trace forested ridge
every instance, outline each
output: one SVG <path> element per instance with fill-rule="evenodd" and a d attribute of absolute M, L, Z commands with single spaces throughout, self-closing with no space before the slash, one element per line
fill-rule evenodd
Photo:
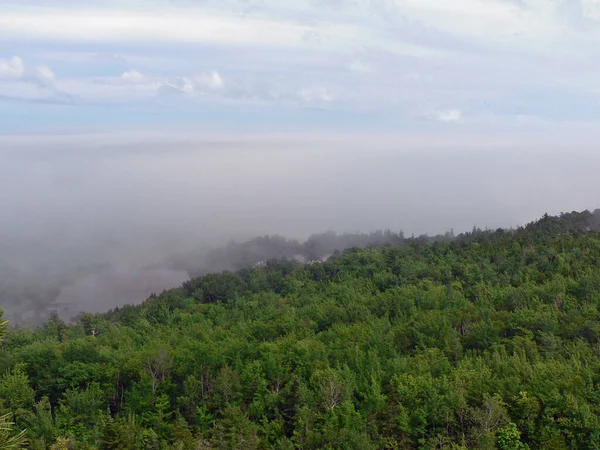
<path fill-rule="evenodd" d="M 287 260 L 268 260 L 264 266 L 194 278 L 177 288 L 152 296 L 139 306 L 125 306 L 101 315 L 83 314 L 71 325 L 53 316 L 37 329 L 0 327 L 0 448 L 65 449 L 443 449 L 600 449 L 600 215 L 598 211 L 548 216 L 517 230 L 474 230 L 446 240 L 408 239 L 382 246 L 336 252 L 326 263 L 304 264 Z"/>

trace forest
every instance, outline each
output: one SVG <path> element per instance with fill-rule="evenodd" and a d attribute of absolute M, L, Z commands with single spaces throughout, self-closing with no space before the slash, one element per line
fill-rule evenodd
<path fill-rule="evenodd" d="M 5 311 L 5 316 L 15 325 L 38 326 L 47 318 L 50 312 L 55 311 L 66 321 L 91 307 L 96 312 L 104 312 L 111 308 L 128 303 L 140 303 L 152 292 L 175 286 L 187 278 L 225 271 L 235 271 L 260 263 L 264 265 L 268 259 L 292 260 L 307 263 L 353 247 L 362 248 L 387 245 L 401 246 L 406 241 L 403 231 L 379 230 L 368 233 L 338 233 L 331 231 L 311 235 L 304 241 L 287 238 L 277 234 L 227 241 L 216 240 L 210 246 L 191 236 L 182 235 L 179 239 L 186 242 L 185 250 L 178 251 L 166 244 L 162 244 L 156 254 L 137 257 L 132 265 L 127 263 L 128 258 L 152 246 L 153 239 L 147 237 L 141 240 L 138 247 L 128 247 L 127 240 L 114 235 L 90 238 L 85 243 L 63 239 L 19 240 L 14 241 L 14 237 L 0 236 L 0 305 Z M 421 242 L 452 239 L 454 234 L 450 231 L 440 235 L 412 237 L 408 240 L 417 239 Z M 66 294 L 74 289 L 78 295 Z M 157 236 L 156 243 L 166 238 Z"/>
<path fill-rule="evenodd" d="M 239 270 L 270 259 L 291 260 L 302 262 L 310 262 L 324 256 L 328 256 L 335 252 L 351 248 L 361 248 L 387 246 L 399 246 L 407 243 L 403 231 L 395 232 L 387 229 L 366 233 L 346 233 L 338 234 L 331 230 L 324 233 L 310 235 L 306 241 L 301 242 L 278 235 L 269 235 L 256 237 L 247 241 L 238 242 L 233 240 L 224 245 L 207 251 L 201 247 L 184 253 L 173 254 L 166 259 L 168 267 L 185 271 L 192 276 L 196 276 L 228 270 L 232 271 Z M 442 234 L 432 236 L 422 235 L 418 237 L 413 236 L 408 238 L 409 242 L 417 240 L 421 243 L 435 241 L 451 240 L 455 237 L 452 230 Z"/>
<path fill-rule="evenodd" d="M 0 449 L 278 449 L 600 449 L 600 210 L 551 215 L 514 230 L 474 230 L 444 239 L 397 238 L 332 253 L 328 261 L 308 264 L 288 259 L 268 259 L 263 267 L 247 267 L 195 277 L 176 288 L 152 295 L 140 305 L 128 305 L 100 314 L 83 313 L 71 324 L 53 315 L 36 329 L 0 323 Z"/>

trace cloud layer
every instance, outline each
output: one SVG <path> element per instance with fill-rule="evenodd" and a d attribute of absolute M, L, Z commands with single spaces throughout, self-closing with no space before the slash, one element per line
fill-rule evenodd
<path fill-rule="evenodd" d="M 101 124 L 112 126 L 106 115 L 106 108 L 117 112 L 123 126 L 167 121 L 175 116 L 193 123 L 194 112 L 211 110 L 223 126 L 239 126 L 239 114 L 267 120 L 289 116 L 288 126 L 384 128 L 388 130 L 444 127 L 521 126 L 533 123 L 561 127 L 594 125 L 600 118 L 600 0 L 447 0 L 300 0 L 154 1 L 150 7 L 147 2 L 95 0 L 83 4 L 62 0 L 47 8 L 42 1 L 5 2 L 0 10 L 0 111 L 33 115 L 31 129 L 56 127 L 56 111 L 67 121 L 74 117 L 80 125 Z M 0 132 L 10 132 L 10 123 L 0 126 Z"/>

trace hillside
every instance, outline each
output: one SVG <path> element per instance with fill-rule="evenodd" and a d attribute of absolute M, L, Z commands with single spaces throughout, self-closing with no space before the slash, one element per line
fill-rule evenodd
<path fill-rule="evenodd" d="M 141 305 L 120 307 L 104 314 L 82 314 L 76 324 L 67 324 L 55 316 L 36 329 L 14 328 L 5 337 L 0 356 L 0 412 L 14 422 L 14 432 L 25 428 L 31 449 L 273 449 L 464 449 L 599 449 L 600 443 L 600 211 L 548 216 L 515 230 L 478 230 L 445 239 L 401 239 L 335 253 L 324 263 L 304 264 L 291 260 L 267 259 L 263 266 L 193 278 L 179 287 L 152 296 Z"/>
<path fill-rule="evenodd" d="M 225 242 L 218 241 L 209 246 L 190 236 L 185 246 L 186 250 L 177 252 L 175 243 L 172 248 L 165 244 L 150 255 L 134 257 L 140 249 L 121 240 L 108 241 L 92 239 L 84 244 L 74 241 L 64 248 L 65 242 L 59 243 L 38 254 L 31 248 L 44 248 L 39 242 L 22 241 L 12 244 L 9 249 L 0 242 L 0 307 L 4 308 L 6 316 L 14 324 L 34 326 L 43 323 L 51 312 L 56 312 L 63 320 L 70 321 L 81 312 L 104 312 L 111 308 L 129 303 L 140 303 L 152 293 L 177 285 L 188 278 L 228 270 L 233 271 L 256 265 L 264 265 L 268 259 L 291 260 L 304 263 L 326 259 L 335 252 L 354 247 L 362 248 L 386 245 L 398 246 L 410 243 L 413 239 L 405 239 L 403 233 L 386 230 L 369 233 L 336 233 L 331 231 L 312 235 L 303 242 L 276 235 L 261 236 L 246 240 Z M 421 236 L 417 238 L 420 242 L 452 239 L 451 233 L 437 236 Z M 141 248 L 148 247 L 155 240 L 161 242 L 161 235 L 153 238 L 142 239 Z"/>

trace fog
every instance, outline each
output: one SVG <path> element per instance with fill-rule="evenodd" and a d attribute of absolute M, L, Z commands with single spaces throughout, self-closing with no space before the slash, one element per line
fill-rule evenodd
<path fill-rule="evenodd" d="M 322 231 L 352 232 L 382 229 L 403 230 L 405 235 L 469 230 L 474 226 L 495 228 L 522 225 L 544 214 L 598 208 L 600 153 L 589 150 L 574 151 L 567 147 L 496 142 L 431 141 L 395 136 L 250 135 L 132 134 L 59 136 L 0 136 L 0 304 L 9 320 L 18 323 L 39 321 L 51 309 L 57 309 L 66 319 L 83 310 L 101 312 L 120 304 L 141 302 L 152 292 L 179 285 L 189 274 L 171 266 L 172 255 L 193 250 L 199 255 L 232 239 L 243 240 L 256 236 L 277 234 L 301 240 Z"/>

